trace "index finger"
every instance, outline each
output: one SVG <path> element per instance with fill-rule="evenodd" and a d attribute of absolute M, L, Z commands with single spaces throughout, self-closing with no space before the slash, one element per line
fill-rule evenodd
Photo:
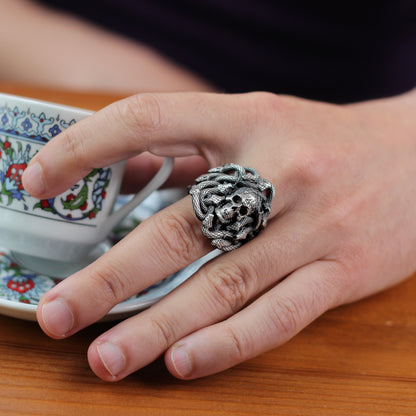
<path fill-rule="evenodd" d="M 94 168 L 104 167 L 146 151 L 162 156 L 180 156 L 201 155 L 207 158 L 215 158 L 212 150 L 220 140 L 223 151 L 227 147 L 224 141 L 224 126 L 227 126 L 226 137 L 232 139 L 233 135 L 240 137 L 245 130 L 241 123 L 232 122 L 237 118 L 242 121 L 240 102 L 238 109 L 235 104 L 236 96 L 232 96 L 204 93 L 182 93 L 150 94 L 135 95 L 112 104 L 72 126 L 54 138 L 35 156 L 23 175 L 23 184 L 27 192 L 35 197 L 43 199 L 55 196 L 72 186 Z M 213 165 L 221 164 L 219 160 L 212 160 Z"/>

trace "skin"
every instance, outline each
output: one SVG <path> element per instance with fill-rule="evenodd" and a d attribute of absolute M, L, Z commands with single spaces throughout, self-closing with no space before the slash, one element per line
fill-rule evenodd
<path fill-rule="evenodd" d="M 140 185 L 132 178 L 155 171 L 161 155 L 180 157 L 170 183 L 192 183 L 195 175 L 211 167 L 230 162 L 252 167 L 275 185 L 276 192 L 268 225 L 255 239 L 238 249 L 214 259 L 176 290 L 149 309 L 120 323 L 97 338 L 89 347 L 88 358 L 92 370 L 103 380 L 118 381 L 164 354 L 168 370 L 179 379 L 192 379 L 219 372 L 284 343 L 327 310 L 368 296 L 400 282 L 416 270 L 416 223 L 414 212 L 416 201 L 416 102 L 415 91 L 400 96 L 352 105 L 340 106 L 266 93 L 231 95 L 198 93 L 138 94 L 113 104 L 71 127 L 48 143 L 36 156 L 23 176 L 24 189 L 37 198 L 53 197 L 71 186 L 92 168 L 141 155 L 129 167 L 129 186 Z M 65 338 L 102 318 L 114 305 L 185 266 L 210 251 L 209 242 L 202 235 L 188 196 L 148 219 L 102 257 L 45 294 L 38 307 L 38 321 L 45 333 L 54 338 Z M 100 130 L 101 136 L 89 133 Z"/>
<path fill-rule="evenodd" d="M 1 13 L 3 18 L 0 27 L 0 56 L 5 57 L 0 64 L 0 80 L 59 88 L 128 94 L 146 91 L 212 91 L 213 87 L 196 74 L 169 59 L 147 45 L 129 39 L 71 15 L 48 8 L 36 2 L 25 0 L 0 0 Z"/>

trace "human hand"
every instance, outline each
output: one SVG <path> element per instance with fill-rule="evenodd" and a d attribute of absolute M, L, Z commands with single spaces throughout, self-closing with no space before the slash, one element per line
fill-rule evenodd
<path fill-rule="evenodd" d="M 181 94 L 137 95 L 116 103 L 71 127 L 44 147 L 24 174 L 23 183 L 28 192 L 39 198 L 51 197 L 67 189 L 94 167 L 100 167 L 147 151 L 158 156 L 202 156 L 211 168 L 229 162 L 252 167 L 274 184 L 276 192 L 268 225 L 254 240 L 211 261 L 181 286 L 147 310 L 122 322 L 100 336 L 90 346 L 88 356 L 91 369 L 104 380 L 117 381 L 146 365 L 164 353 L 167 367 L 176 378 L 191 379 L 218 372 L 284 343 L 327 310 L 359 299 L 391 286 L 410 275 L 416 267 L 416 221 L 414 215 L 416 200 L 416 146 L 413 93 L 394 98 L 348 106 L 338 106 L 264 93 L 225 95 L 185 93 Z M 210 251 L 210 243 L 201 235 L 200 224 L 192 210 L 190 197 L 186 197 L 148 219 L 94 263 L 65 280 L 46 294 L 39 304 L 37 317 L 42 328 L 50 337 L 64 338 L 99 320 L 115 305 L 187 265 Z M 189 180 L 199 168 L 195 163 L 190 163 Z M 183 166 L 182 161 L 181 182 L 186 175 Z M 102 131 L 100 137 L 90 132 Z"/>
<path fill-rule="evenodd" d="M 191 70 L 178 64 L 143 42 L 134 41 L 76 16 L 76 13 L 68 13 L 43 4 L 37 1 L 19 0 L 1 0 L 3 23 L 0 28 L 0 56 L 13 56 L 13 59 L 3 59 L 0 68 L 0 79 L 5 81 L 47 86 L 58 88 L 106 92 L 125 95 L 141 91 L 214 91 L 216 88 Z M 59 51 L 59 59 L 51 59 L 51 51 Z M 45 44 L 48 47 L 38 47 Z"/>

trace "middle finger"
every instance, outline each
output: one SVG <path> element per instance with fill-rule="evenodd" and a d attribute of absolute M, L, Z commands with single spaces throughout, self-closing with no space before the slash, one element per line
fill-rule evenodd
<path fill-rule="evenodd" d="M 37 311 L 38 321 L 44 331 L 53 338 L 62 338 L 70 335 L 101 318 L 118 303 L 185 267 L 212 250 L 208 240 L 201 237 L 200 224 L 193 212 L 189 198 L 186 197 L 146 220 L 137 228 L 91 265 L 69 277 L 44 295 L 39 304 Z"/>

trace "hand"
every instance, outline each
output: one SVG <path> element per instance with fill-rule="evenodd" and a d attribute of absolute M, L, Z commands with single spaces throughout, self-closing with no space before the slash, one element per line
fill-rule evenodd
<path fill-rule="evenodd" d="M 167 367 L 176 378 L 191 379 L 218 372 L 282 344 L 327 310 L 364 297 L 386 288 L 409 276 L 415 270 L 416 222 L 414 211 L 416 200 L 416 147 L 413 93 L 394 98 L 347 106 L 338 106 L 265 93 L 234 95 L 175 93 L 155 95 L 137 95 L 116 103 L 80 122 L 56 137 L 41 150 L 23 176 L 23 183 L 28 192 L 39 198 L 51 197 L 67 189 L 94 167 L 99 167 L 146 152 L 158 156 L 186 157 L 178 161 L 181 182 L 186 181 L 185 158 L 199 154 L 211 168 L 229 162 L 252 167 L 275 185 L 276 193 L 268 225 L 255 239 L 238 249 L 212 260 L 180 287 L 149 309 L 118 324 L 93 342 L 88 351 L 89 364 L 98 377 L 111 381 L 119 380 L 146 365 L 164 353 Z M 37 317 L 42 328 L 52 338 L 65 338 L 102 318 L 113 306 L 189 264 L 211 250 L 209 243 L 201 234 L 200 225 L 193 212 L 190 197 L 186 197 L 145 221 L 101 258 L 83 270 L 71 276 L 46 294 L 39 304 Z M 189 167 L 189 184 L 200 168 L 193 157 Z"/>

